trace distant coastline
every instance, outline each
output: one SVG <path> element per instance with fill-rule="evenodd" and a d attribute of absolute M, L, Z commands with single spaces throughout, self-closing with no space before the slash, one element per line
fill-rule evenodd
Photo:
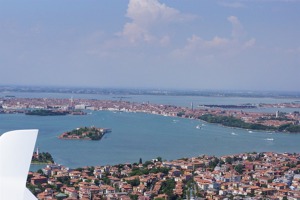
<path fill-rule="evenodd" d="M 6 94 L 10 92 L 33 93 L 54 93 L 77 94 L 90 94 L 111 95 L 115 95 L 119 96 L 124 97 L 124 95 L 152 95 L 175 96 L 196 96 L 219 97 L 259 97 L 266 98 L 264 97 L 281 98 L 300 98 L 300 91 L 263 91 L 241 90 L 203 90 L 194 90 L 188 89 L 184 90 L 168 89 L 154 89 L 156 88 L 148 89 L 137 89 L 129 88 L 125 89 L 117 88 L 93 88 L 71 87 L 58 87 L 24 86 L 6 85 L 2 85 L 0 88 L 0 93 Z"/>
<path fill-rule="evenodd" d="M 264 113 L 248 112 L 238 109 L 226 109 L 222 107 L 238 108 L 242 105 L 220 105 L 222 108 L 194 108 L 192 104 L 191 107 L 186 107 L 170 105 L 161 105 L 146 103 L 139 103 L 126 101 L 87 99 L 63 99 L 41 98 L 11 98 L 2 100 L 2 104 L 0 108 L 0 113 L 18 113 L 22 112 L 26 113 L 29 104 L 33 110 L 29 112 L 31 114 L 40 116 L 55 115 L 65 115 L 66 113 L 75 115 L 85 115 L 84 110 L 106 110 L 114 112 L 138 112 L 168 116 L 202 120 L 211 123 L 220 124 L 228 127 L 232 127 L 255 130 L 272 131 L 291 133 L 300 133 L 300 111 L 295 111 L 291 113 L 286 113 L 277 111 L 273 113 Z M 300 103 L 291 102 L 293 103 L 268 104 L 262 103 L 255 105 L 263 108 L 283 108 L 281 107 L 300 110 Z M 88 139 L 90 138 L 84 137 L 80 139 Z M 67 138 L 71 140 L 75 138 Z M 244 104 L 248 106 L 250 104 Z"/>

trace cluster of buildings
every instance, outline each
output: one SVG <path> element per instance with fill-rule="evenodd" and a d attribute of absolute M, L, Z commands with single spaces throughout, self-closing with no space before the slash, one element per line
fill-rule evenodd
<path fill-rule="evenodd" d="M 219 158 L 212 156 L 202 156 L 190 158 L 186 158 L 170 161 L 163 161 L 155 159 L 143 163 L 125 164 L 77 168 L 73 170 L 60 165 L 48 165 L 39 172 L 29 173 L 27 187 L 40 199 L 92 200 L 107 199 L 137 199 L 141 200 L 154 199 L 269 199 L 280 200 L 285 199 L 296 200 L 300 199 L 300 154 L 280 153 L 256 153 L 255 152 L 235 155 L 225 156 Z"/>
<path fill-rule="evenodd" d="M 277 112 L 273 113 L 251 112 L 246 112 L 242 110 L 232 110 L 217 108 L 218 109 L 200 108 L 193 109 L 193 106 L 189 107 L 182 107 L 170 105 L 159 105 L 147 103 L 138 103 L 126 101 L 87 99 L 63 99 L 41 98 L 10 98 L 6 99 L 0 99 L 0 113 L 15 113 L 24 112 L 29 109 L 41 109 L 64 110 L 106 110 L 116 112 L 142 112 L 170 116 L 177 116 L 196 119 L 205 114 L 210 114 L 220 116 L 232 116 L 242 120 L 247 123 L 259 124 L 267 126 L 271 126 L 278 127 L 287 124 L 299 124 L 300 120 L 300 113 L 295 111 L 291 113 L 281 113 Z M 282 107 L 300 109 L 300 103 L 285 103 L 283 104 L 261 104 L 258 106 L 267 108 L 271 107 L 276 108 Z"/>

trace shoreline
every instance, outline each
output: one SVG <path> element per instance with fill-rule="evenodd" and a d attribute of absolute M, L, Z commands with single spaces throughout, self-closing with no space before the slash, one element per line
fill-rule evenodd
<path fill-rule="evenodd" d="M 56 163 L 48 162 L 41 162 L 39 163 L 31 162 L 31 165 L 45 165 L 50 164 L 54 164 Z"/>
<path fill-rule="evenodd" d="M 78 138 L 80 139 L 74 138 L 63 138 L 59 136 L 57 136 L 58 139 L 65 140 L 93 140 L 89 138 Z"/>
<path fill-rule="evenodd" d="M 2 105 L 4 114 L 7 113 L 15 113 L 23 111 L 26 112 L 26 105 L 31 102 L 32 108 L 36 108 L 42 105 L 49 107 L 57 106 L 55 110 L 48 112 L 63 112 L 63 110 L 67 106 L 67 111 L 64 112 L 75 112 L 76 106 L 82 108 L 81 111 L 86 110 L 103 111 L 120 112 L 143 113 L 174 117 L 203 120 L 208 123 L 220 124 L 227 127 L 263 131 L 273 131 L 285 133 L 300 133 L 300 112 L 296 111 L 289 113 L 281 112 L 277 111 L 273 113 L 252 112 L 240 110 L 221 109 L 193 108 L 170 105 L 144 103 L 130 102 L 126 101 L 106 100 L 77 99 L 73 99 L 71 104 L 68 99 L 48 99 L 36 98 L 32 99 L 26 98 L 17 98 L 4 101 L 6 103 Z M 300 109 L 300 104 L 287 103 L 273 104 L 267 104 L 263 103 L 264 107 L 271 107 L 275 108 L 279 106 L 283 106 L 286 108 L 292 107 L 296 110 Z M 240 104 L 233 104 L 234 106 L 238 106 Z M 201 118 L 207 118 L 205 119 L 199 119 Z"/>
<path fill-rule="evenodd" d="M 199 121 L 203 123 L 204 122 L 208 124 L 216 125 L 219 126 L 228 128 L 237 129 L 248 131 L 256 131 L 270 133 L 288 134 L 300 134 L 300 132 L 294 132 L 296 133 L 291 132 L 287 132 L 274 130 L 270 130 L 256 129 L 248 129 L 239 127 L 229 126 L 224 125 L 220 123 L 218 123 L 208 122 L 202 119 L 194 118 L 187 118 L 178 116 L 174 116 L 161 114 L 157 114 L 149 112 L 135 111 L 119 111 L 119 112 L 136 113 L 141 113 L 145 114 L 161 116 L 166 117 L 172 117 L 180 119 L 185 119 Z M 100 111 L 104 111 L 113 112 L 115 111 L 105 110 L 97 110 Z"/>

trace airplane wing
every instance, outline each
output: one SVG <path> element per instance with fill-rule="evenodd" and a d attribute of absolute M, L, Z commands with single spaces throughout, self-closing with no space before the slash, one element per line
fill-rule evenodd
<path fill-rule="evenodd" d="M 26 187 L 26 182 L 33 152 L 38 132 L 39 131 L 34 129 L 32 130 L 19 130 L 7 132 L 1 135 L 0 140 L 0 200 L 38 200 Z"/>

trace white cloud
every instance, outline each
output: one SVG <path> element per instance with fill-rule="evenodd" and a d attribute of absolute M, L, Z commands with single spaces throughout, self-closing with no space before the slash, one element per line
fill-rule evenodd
<path fill-rule="evenodd" d="M 151 41 L 151 38 L 153 38 L 148 32 L 147 30 L 141 27 L 134 23 L 126 23 L 124 27 L 123 31 L 120 35 L 125 37 L 132 43 L 136 43 L 136 42 L 141 40 L 144 41 Z"/>
<path fill-rule="evenodd" d="M 130 0 L 126 16 L 133 20 L 133 22 L 140 25 L 141 26 L 149 26 L 153 24 L 154 23 L 181 21 L 185 20 L 188 16 L 183 15 L 177 10 L 173 8 L 169 7 L 164 4 L 160 4 L 158 0 Z"/>
<path fill-rule="evenodd" d="M 187 39 L 187 47 L 190 48 L 198 47 L 203 48 L 221 48 L 225 46 L 229 43 L 229 40 L 225 38 L 223 38 L 216 36 L 211 40 L 204 40 L 200 37 L 196 35 L 191 36 L 193 37 Z"/>
<path fill-rule="evenodd" d="M 233 38 L 237 38 L 241 37 L 245 35 L 245 32 L 242 25 L 239 20 L 236 16 L 230 16 L 227 18 L 230 23 L 231 23 L 233 27 L 232 32 L 232 36 Z"/>
<path fill-rule="evenodd" d="M 160 42 L 161 40 L 156 37 L 152 31 L 155 27 L 165 25 L 169 23 L 174 23 L 187 21 L 196 17 L 192 15 L 183 14 L 179 11 L 166 5 L 161 3 L 157 0 L 130 0 L 129 2 L 126 16 L 132 21 L 125 24 L 122 32 L 116 35 L 122 36 L 128 39 L 128 41 L 132 43 L 136 43 L 140 41 L 149 42 L 157 41 Z M 162 43 L 166 44 L 165 42 Z M 167 39 L 170 40 L 170 38 Z"/>
<path fill-rule="evenodd" d="M 214 59 L 218 58 L 231 57 L 236 55 L 240 53 L 243 49 L 253 47 L 256 42 L 255 38 L 247 39 L 243 39 L 245 32 L 242 25 L 239 20 L 236 16 L 230 16 L 226 19 L 232 24 L 232 37 L 227 37 L 229 38 L 224 37 L 216 36 L 209 40 L 206 40 L 195 34 L 188 38 L 185 47 L 177 49 L 172 52 L 172 56 L 182 58 L 184 57 L 187 58 L 194 58 L 199 61 L 202 58 L 206 60 L 209 58 Z"/>
<path fill-rule="evenodd" d="M 217 36 L 215 37 L 210 41 L 206 41 L 205 43 L 207 47 L 221 47 L 225 46 L 229 44 L 229 40 L 225 38 L 221 38 Z"/>
<path fill-rule="evenodd" d="M 156 48 L 159 51 L 168 50 L 168 47 L 172 47 L 171 41 L 174 36 L 174 32 L 168 28 L 171 25 L 175 24 L 180 26 L 184 22 L 192 20 L 196 18 L 196 16 L 182 13 L 176 9 L 159 2 L 159 0 L 129 0 L 126 16 L 129 18 L 129 22 L 125 23 L 122 30 L 114 35 L 115 36 L 106 40 L 105 37 L 100 35 L 96 43 L 86 42 L 87 48 L 85 52 L 89 55 L 93 55 L 107 58 L 120 56 L 117 54 L 134 52 L 132 53 L 148 51 L 152 48 Z M 88 41 L 93 41 L 94 37 L 90 36 Z M 150 49 L 145 46 L 151 47 Z"/>
<path fill-rule="evenodd" d="M 196 60 L 200 60 L 201 58 L 208 59 L 213 59 L 217 56 L 223 53 L 227 54 L 228 52 L 229 47 L 234 43 L 227 38 L 223 38 L 216 36 L 210 40 L 205 40 L 201 38 L 202 37 L 196 35 L 192 35 L 191 37 L 187 39 L 187 42 L 185 46 L 181 49 L 177 49 L 172 52 L 172 56 L 182 58 L 194 57 Z"/>

